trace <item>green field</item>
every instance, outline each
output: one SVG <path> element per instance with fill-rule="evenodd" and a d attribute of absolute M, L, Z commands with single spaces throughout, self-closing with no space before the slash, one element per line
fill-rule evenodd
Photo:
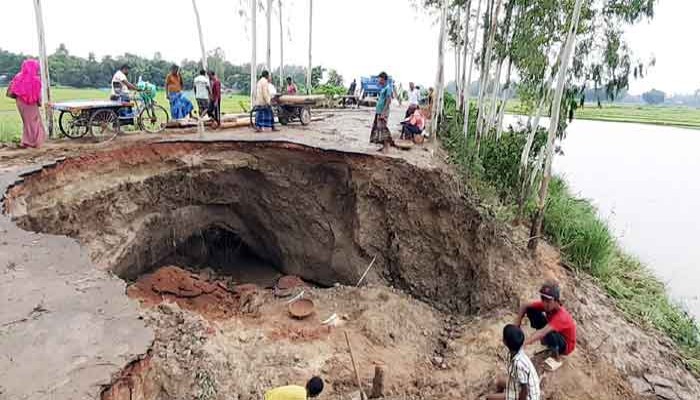
<path fill-rule="evenodd" d="M 22 132 L 21 119 L 16 109 L 15 100 L 9 98 L 4 95 L 6 88 L 0 88 L 2 95 L 0 98 L 0 143 L 11 142 L 18 142 Z M 107 90 L 93 89 L 86 89 L 60 88 L 52 88 L 52 101 L 57 102 L 73 100 L 86 100 L 97 99 L 102 100 L 107 99 L 109 95 Z M 241 103 L 247 108 L 249 105 L 249 100 L 248 96 L 234 95 L 224 95 L 222 102 L 222 113 L 238 113 L 243 111 Z M 158 103 L 168 108 L 168 103 L 164 92 L 160 91 L 157 98 Z"/>
<path fill-rule="evenodd" d="M 700 129 L 700 109 L 696 108 L 677 106 L 626 105 L 603 105 L 603 108 L 598 108 L 592 104 L 588 104 L 582 109 L 578 109 L 575 114 L 576 119 L 592 120 L 649 124 Z M 523 110 L 517 100 L 508 101 L 507 112 L 515 114 L 522 114 Z"/>

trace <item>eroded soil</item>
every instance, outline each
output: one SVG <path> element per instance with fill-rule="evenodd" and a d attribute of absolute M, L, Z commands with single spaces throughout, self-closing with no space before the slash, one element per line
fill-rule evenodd
<path fill-rule="evenodd" d="M 376 364 L 385 368 L 385 395 L 415 398 L 477 398 L 490 390 L 494 377 L 505 370 L 505 352 L 500 340 L 502 325 L 511 321 L 518 305 L 534 293 L 544 277 L 561 281 L 565 305 L 577 319 L 579 343 L 576 351 L 556 373 L 544 373 L 543 386 L 545 399 L 700 399 L 699 380 L 684 369 L 675 348 L 667 338 L 626 321 L 616 310 L 613 302 L 589 280 L 563 268 L 555 251 L 544 245 L 536 255 L 526 252 L 522 232 L 499 227 L 463 189 L 457 178 L 431 152 L 416 148 L 405 155 L 395 150 L 391 157 L 379 157 L 358 136 L 358 124 L 344 132 L 349 116 L 338 125 L 329 125 L 307 137 L 291 138 L 306 131 L 284 131 L 286 141 L 257 141 L 244 137 L 232 142 L 228 133 L 195 141 L 161 143 L 139 138 L 111 144 L 68 159 L 17 180 L 5 174 L 0 181 L 12 184 L 3 205 L 8 217 L 0 217 L 0 226 L 13 238 L 0 246 L 12 263 L 0 268 L 13 279 L 4 288 L 33 300 L 45 289 L 62 296 L 52 296 L 2 332 L 13 340 L 0 342 L 2 353 L 24 361 L 24 376 L 14 361 L 0 360 L 0 394 L 14 398 L 37 398 L 37 393 L 51 393 L 58 398 L 144 399 L 257 399 L 273 385 L 301 384 L 313 374 L 321 374 L 327 382 L 326 398 L 348 397 L 357 390 L 345 339 L 347 332 L 360 368 L 362 386 L 368 392 Z M 208 271 L 211 253 L 199 259 L 190 250 L 212 232 L 229 232 L 280 274 L 295 274 L 312 283 L 302 290 L 316 305 L 315 314 L 303 320 L 290 318 L 285 298 L 277 297 L 268 283 L 271 275 L 239 275 L 235 278 Z M 95 377 L 93 362 L 44 379 L 35 388 L 4 383 L 24 380 L 39 368 L 42 353 L 54 352 L 54 359 L 75 359 L 83 339 L 90 342 L 88 360 L 100 360 L 100 343 L 121 351 L 107 354 L 110 364 Z M 81 252 L 69 236 L 79 241 L 84 259 L 71 267 L 100 283 L 88 288 L 64 264 L 68 258 L 51 267 L 52 253 L 57 253 L 56 237 L 44 235 L 29 252 L 18 252 L 32 235 L 17 229 L 15 223 L 23 228 L 61 236 L 66 252 Z M 38 335 L 33 348 L 23 337 L 46 318 L 45 333 L 57 322 L 54 315 L 73 320 L 71 335 L 58 330 L 56 338 L 72 337 L 71 346 Z M 155 339 L 137 357 L 127 357 L 137 346 L 124 338 L 134 332 L 150 332 Z M 110 338 L 85 330 L 77 315 L 90 315 L 91 327 L 116 328 Z M 86 291 L 83 308 L 77 311 L 71 299 Z M 126 302 L 122 283 L 111 272 L 126 280 L 132 302 Z M 354 287 L 369 264 L 373 264 L 362 287 Z M 7 161 L 20 166 L 27 160 L 13 154 Z M 100 306 L 109 297 L 120 297 L 118 305 Z M 321 323 L 336 313 L 336 324 Z M 42 265 L 51 266 L 40 280 Z M 35 157 L 51 157 L 50 149 Z M 15 348 L 26 346 L 26 357 Z M 140 303 L 140 315 L 132 310 Z"/>

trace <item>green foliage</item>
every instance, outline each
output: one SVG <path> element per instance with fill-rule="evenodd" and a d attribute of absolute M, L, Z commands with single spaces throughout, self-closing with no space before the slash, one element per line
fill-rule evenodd
<path fill-rule="evenodd" d="M 653 89 L 642 94 L 642 98 L 647 104 L 654 105 L 662 104 L 665 100 L 666 94 L 662 91 Z"/>
<path fill-rule="evenodd" d="M 325 84 L 314 88 L 313 93 L 316 94 L 322 94 L 331 97 L 338 95 L 342 95 L 345 94 L 346 90 L 343 86 L 337 86 L 329 84 Z"/>
<path fill-rule="evenodd" d="M 150 59 L 128 53 L 114 58 L 108 55 L 98 61 L 92 53 L 87 59 L 71 55 L 66 46 L 62 43 L 54 54 L 49 55 L 49 65 L 52 85 L 80 88 L 105 88 L 109 86 L 112 76 L 119 67 L 125 63 L 130 65 L 129 79 L 135 84 L 139 77 L 160 87 L 164 86 L 165 79 L 173 63 L 162 59 L 158 52 Z M 245 93 L 250 93 L 250 64 L 235 65 L 225 60 L 225 53 L 218 47 L 208 54 L 208 63 L 210 68 L 216 71 L 224 86 Z M 0 49 L 0 75 L 5 75 L 11 78 L 19 69 L 22 61 L 30 56 L 11 53 Z M 186 89 L 191 90 L 194 78 L 201 68 L 201 62 L 197 60 L 185 60 L 179 63 Z M 306 68 L 298 66 L 290 65 L 285 67 L 285 75 L 291 77 L 298 84 L 306 80 Z M 318 86 L 326 69 L 318 65 L 312 69 L 312 86 Z M 279 75 L 279 68 L 271 72 L 276 82 Z M 335 76 L 342 82 L 343 77 Z M 258 67 L 258 73 L 263 70 Z"/>
<path fill-rule="evenodd" d="M 598 219 L 595 208 L 586 200 L 573 198 L 570 194 L 564 181 L 556 177 L 550 182 L 549 195 L 546 203 L 544 221 L 544 230 L 550 240 L 561 249 L 563 255 L 568 262 L 596 276 L 601 276 L 607 269 L 616 244 L 606 224 Z"/>
<path fill-rule="evenodd" d="M 520 160 L 522 152 L 527 140 L 527 130 L 515 131 L 511 126 L 507 131 L 502 133 L 500 139 L 490 137 L 482 141 L 482 153 L 480 159 L 484 170 L 483 176 L 498 192 L 499 197 L 503 202 L 516 201 L 520 186 Z M 539 128 L 530 152 L 529 158 L 530 166 L 534 163 L 538 153 L 546 141 L 547 134 L 544 128 Z"/>
<path fill-rule="evenodd" d="M 335 69 L 330 69 L 328 73 L 328 77 L 326 83 L 326 85 L 341 87 L 343 86 L 343 80 L 344 82 L 343 76 L 338 73 Z"/>
<path fill-rule="evenodd" d="M 700 375 L 700 329 L 694 319 L 668 297 L 664 285 L 641 264 L 621 251 L 606 224 L 598 218 L 595 208 L 589 201 L 572 196 L 563 180 L 556 178 L 551 181 L 544 217 L 544 230 L 549 240 L 560 248 L 563 259 L 580 270 L 593 276 L 616 302 L 617 307 L 632 321 L 643 326 L 659 330 L 669 336 L 679 347 L 687 366 L 696 373 Z M 449 155 L 449 159 L 467 180 L 468 188 L 476 190 L 482 200 L 487 203 L 500 221 L 508 221 L 512 217 L 513 197 L 508 194 L 513 186 L 513 173 L 518 168 L 522 139 L 517 132 L 511 130 L 502 134 L 501 141 L 491 140 L 482 143 L 483 157 L 472 157 L 474 149 L 474 139 L 467 140 L 462 133 L 462 120 L 450 102 L 445 108 L 449 117 L 439 132 L 441 143 Z M 538 133 L 534 147 L 541 146 L 545 139 L 543 131 Z M 476 119 L 476 111 L 473 103 L 470 108 L 470 120 L 473 125 Z"/>

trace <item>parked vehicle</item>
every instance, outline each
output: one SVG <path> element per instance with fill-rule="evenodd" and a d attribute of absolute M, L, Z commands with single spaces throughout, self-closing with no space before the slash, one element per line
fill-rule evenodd
<path fill-rule="evenodd" d="M 363 99 L 367 97 L 377 97 L 381 88 L 379 85 L 379 76 L 373 76 L 371 77 L 361 77 L 361 98 Z M 390 76 L 386 84 L 393 87 L 393 80 Z"/>

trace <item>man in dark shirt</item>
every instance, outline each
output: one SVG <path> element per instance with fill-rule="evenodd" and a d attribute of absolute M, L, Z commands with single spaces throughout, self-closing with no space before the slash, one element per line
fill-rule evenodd
<path fill-rule="evenodd" d="M 211 89 L 211 95 L 209 105 L 208 114 L 215 124 L 214 128 L 217 129 L 221 126 L 221 82 L 218 78 L 213 70 L 210 70 L 208 73 L 210 79 Z"/>

